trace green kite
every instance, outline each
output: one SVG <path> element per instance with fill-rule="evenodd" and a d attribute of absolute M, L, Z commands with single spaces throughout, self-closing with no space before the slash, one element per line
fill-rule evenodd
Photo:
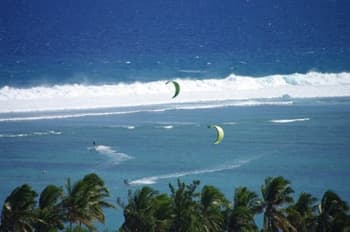
<path fill-rule="evenodd" d="M 167 81 L 166 84 L 172 83 L 174 85 L 175 89 L 175 93 L 172 98 L 174 98 L 179 94 L 180 90 L 180 86 L 178 82 L 174 81 Z"/>
<path fill-rule="evenodd" d="M 214 144 L 218 144 L 223 140 L 224 136 L 224 130 L 222 129 L 223 128 L 217 125 L 209 125 L 208 128 L 215 128 L 217 132 L 217 137 L 215 141 L 214 140 Z"/>

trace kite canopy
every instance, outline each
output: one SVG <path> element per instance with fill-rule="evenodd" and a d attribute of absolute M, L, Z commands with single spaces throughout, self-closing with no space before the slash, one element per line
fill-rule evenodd
<path fill-rule="evenodd" d="M 217 132 L 217 137 L 215 141 L 214 140 L 214 144 L 218 144 L 223 140 L 224 136 L 224 131 L 220 126 L 216 125 L 209 125 L 208 128 L 215 128 Z"/>
<path fill-rule="evenodd" d="M 174 85 L 175 89 L 175 93 L 172 98 L 174 98 L 179 94 L 180 90 L 180 84 L 179 86 L 178 82 L 174 81 L 167 81 L 166 84 L 172 83 Z"/>

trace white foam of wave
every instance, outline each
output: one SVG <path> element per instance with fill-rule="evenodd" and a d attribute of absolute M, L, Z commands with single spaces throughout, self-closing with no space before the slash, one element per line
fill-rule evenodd
<path fill-rule="evenodd" d="M 143 112 L 149 111 L 153 111 L 155 112 L 159 110 L 138 110 L 136 111 L 117 111 L 107 112 L 87 113 L 83 113 L 63 114 L 43 115 L 41 116 L 28 116 L 16 117 L 0 118 L 0 122 L 13 121 L 26 121 L 43 120 L 58 119 L 77 118 L 84 117 L 103 116 L 117 115 L 124 114 L 129 114 Z"/>
<path fill-rule="evenodd" d="M 110 128 L 120 128 L 132 130 L 136 128 L 136 126 L 132 125 L 111 125 L 107 127 Z"/>
<path fill-rule="evenodd" d="M 185 69 L 182 69 L 178 70 L 179 72 L 186 73 L 193 73 L 198 74 L 203 73 L 207 73 L 207 71 L 203 70 L 195 70 Z"/>
<path fill-rule="evenodd" d="M 238 101 L 228 102 L 228 101 L 213 103 L 201 104 L 183 105 L 179 105 L 174 108 L 174 109 L 181 110 L 203 109 L 209 109 L 226 107 L 235 106 L 250 106 L 269 105 L 289 105 L 293 104 L 293 101 L 260 101 L 244 100 L 240 100 L 242 101 Z"/>
<path fill-rule="evenodd" d="M 133 159 L 133 157 L 128 155 L 127 154 L 118 152 L 111 147 L 110 146 L 102 145 L 98 145 L 94 147 L 95 151 L 96 151 L 101 154 L 104 155 L 108 156 L 111 160 L 112 164 L 118 164 L 121 162 L 128 160 Z"/>
<path fill-rule="evenodd" d="M 155 184 L 158 180 L 163 179 L 169 179 L 183 177 L 183 176 L 198 175 L 202 174 L 218 172 L 237 168 L 241 167 L 242 165 L 251 161 L 252 160 L 242 160 L 238 162 L 237 163 L 221 167 L 209 169 L 203 169 L 190 171 L 184 172 L 179 172 L 162 175 L 146 177 L 130 181 L 129 184 L 134 185 L 146 185 Z"/>
<path fill-rule="evenodd" d="M 62 132 L 51 130 L 50 130 L 46 132 L 35 132 L 32 134 L 37 135 L 58 135 L 62 134 Z"/>
<path fill-rule="evenodd" d="M 62 132 L 51 130 L 43 132 L 20 133 L 16 134 L 0 134 L 0 138 L 13 138 L 22 137 L 39 136 L 54 135 L 58 135 L 62 134 Z"/>
<path fill-rule="evenodd" d="M 161 128 L 166 129 L 173 129 L 174 126 L 172 125 L 164 125 L 166 126 L 162 126 Z"/>
<path fill-rule="evenodd" d="M 22 137 L 26 137 L 31 135 L 29 134 L 24 134 L 26 133 L 22 134 L 0 134 L 0 138 L 9 138 Z"/>
<path fill-rule="evenodd" d="M 156 123 L 159 124 L 166 126 L 168 125 L 177 126 L 199 126 L 199 123 L 198 122 L 182 121 L 161 121 Z"/>
<path fill-rule="evenodd" d="M 238 100 L 244 100 L 276 98 L 283 96 L 289 96 L 293 98 L 338 97 L 350 96 L 350 73 L 326 73 L 311 72 L 304 74 L 273 75 L 256 78 L 245 76 L 231 75 L 223 79 L 207 79 L 203 80 L 175 79 L 181 84 L 181 92 L 176 98 L 172 99 L 174 88 L 170 85 L 165 85 L 165 81 L 155 81 L 143 83 L 139 82 L 130 83 L 130 84 L 121 83 L 106 85 L 87 85 L 79 84 L 47 86 L 40 86 L 29 88 L 14 88 L 6 86 L 0 89 L 0 112 L 15 112 L 82 109 L 103 108 L 148 105 L 213 101 Z M 258 104 L 252 100 L 251 105 Z"/>
<path fill-rule="evenodd" d="M 83 117 L 111 116 L 114 115 L 131 114 L 145 112 L 162 112 L 170 110 L 183 110 L 204 109 L 208 109 L 225 107 L 234 106 L 247 106 L 270 105 L 289 105 L 293 104 L 293 101 L 238 101 L 230 102 L 224 101 L 226 102 L 218 103 L 205 102 L 201 103 L 185 104 L 184 105 L 178 104 L 174 106 L 167 106 L 163 108 L 155 109 L 130 110 L 126 111 L 108 111 L 108 109 L 104 109 L 108 112 L 91 112 L 79 113 L 61 114 L 58 112 L 55 114 L 50 115 L 46 114 L 37 116 L 30 116 L 12 117 L 0 118 L 0 122 L 23 121 L 47 120 L 58 119 L 78 118 Z M 135 128 L 129 127 L 127 129 L 133 129 Z"/>
<path fill-rule="evenodd" d="M 236 125 L 238 123 L 236 122 L 223 122 L 224 125 Z"/>
<path fill-rule="evenodd" d="M 295 119 L 282 119 L 274 120 L 270 120 L 270 122 L 275 123 L 289 123 L 296 122 L 307 121 L 311 119 L 309 118 L 297 118 Z"/>

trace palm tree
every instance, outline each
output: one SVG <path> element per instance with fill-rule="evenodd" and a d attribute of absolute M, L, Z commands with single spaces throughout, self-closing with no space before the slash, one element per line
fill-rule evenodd
<path fill-rule="evenodd" d="M 156 196 L 153 200 L 152 205 L 154 209 L 154 213 L 153 213 L 155 220 L 155 232 L 166 232 L 170 230 L 172 211 L 171 204 L 172 202 L 170 197 L 166 194 L 161 194 Z"/>
<path fill-rule="evenodd" d="M 64 227 L 64 221 L 62 209 L 63 189 L 54 185 L 49 185 L 41 192 L 39 200 L 39 207 L 37 210 L 37 217 L 40 219 L 36 225 L 36 231 L 48 231 L 56 229 L 62 230 Z"/>
<path fill-rule="evenodd" d="M 314 213 L 317 208 L 317 205 L 315 205 L 317 198 L 313 197 L 311 194 L 305 193 L 301 193 L 296 203 L 287 208 L 287 214 L 288 214 L 287 218 L 298 232 L 302 232 L 315 231 L 316 221 L 316 217 Z"/>
<path fill-rule="evenodd" d="M 135 192 L 129 191 L 128 196 L 128 203 L 126 206 L 118 197 L 117 203 L 123 208 L 125 220 L 123 224 L 120 229 L 120 231 L 151 231 L 162 232 L 169 231 L 169 228 L 171 216 L 171 200 L 167 194 L 158 194 L 158 192 L 149 187 L 145 186 Z"/>
<path fill-rule="evenodd" d="M 258 231 L 258 228 L 255 223 L 254 218 L 255 214 L 262 212 L 262 201 L 255 192 L 250 191 L 245 187 L 238 187 L 235 191 L 233 204 L 233 208 L 229 211 L 228 227 L 228 231 L 231 232 L 235 231 L 239 232 Z"/>
<path fill-rule="evenodd" d="M 109 196 L 109 192 L 105 186 L 103 180 L 99 178 L 96 174 L 89 174 L 84 177 L 83 180 L 79 180 L 72 186 L 70 179 L 67 179 L 66 188 L 67 192 L 62 202 L 65 218 L 69 223 L 71 229 L 73 223 L 83 224 L 90 229 L 94 229 L 93 222 L 96 220 L 104 224 L 104 217 L 103 208 L 108 207 L 113 207 L 113 205 L 103 200 Z"/>
<path fill-rule="evenodd" d="M 105 224 L 105 217 L 103 212 L 103 208 L 113 208 L 116 206 L 104 200 L 109 197 L 110 197 L 109 191 L 105 185 L 103 180 L 96 174 L 92 173 L 87 175 L 83 178 L 83 182 L 85 183 L 87 189 L 88 195 L 88 199 L 89 203 L 88 207 L 89 213 L 92 218 L 92 220 L 96 220 L 101 223 Z"/>
<path fill-rule="evenodd" d="M 283 231 L 295 231 L 294 227 L 291 225 L 281 209 L 281 207 L 285 205 L 293 202 L 293 199 L 291 195 L 294 191 L 290 186 L 290 182 L 281 176 L 273 178 L 271 177 L 266 178 L 264 185 L 261 186 L 261 190 L 264 202 L 264 217 L 263 232 L 278 232 L 280 228 Z"/>
<path fill-rule="evenodd" d="M 77 181 L 73 186 L 71 183 L 70 178 L 68 178 L 66 184 L 66 193 L 62 202 L 63 209 L 65 220 L 69 222 L 69 227 L 71 231 L 73 223 L 83 224 L 90 228 L 94 227 L 91 222 L 91 217 L 88 213 L 87 207 L 88 205 L 88 201 L 86 188 L 82 180 Z"/>
<path fill-rule="evenodd" d="M 216 188 L 212 186 L 205 185 L 202 189 L 200 196 L 199 208 L 200 210 L 202 231 L 210 232 L 211 231 L 223 231 L 225 226 L 224 225 L 225 220 L 224 219 L 223 209 L 226 208 L 228 202 L 223 193 Z"/>
<path fill-rule="evenodd" d="M 94 231 L 92 229 L 88 229 L 83 227 L 79 225 L 75 226 L 71 228 L 67 228 L 63 231 L 66 232 L 90 232 Z M 57 231 L 52 231 L 55 232 Z"/>
<path fill-rule="evenodd" d="M 120 231 L 132 231 L 136 232 L 141 231 L 154 231 L 155 225 L 155 219 L 153 214 L 154 210 L 153 205 L 154 198 L 156 195 L 158 193 L 151 188 L 146 186 L 138 190 L 133 193 L 129 190 L 128 197 L 128 204 L 126 205 L 122 203 L 120 199 L 118 199 L 118 203 L 124 210 L 124 214 L 125 220 L 123 224 L 120 229 Z"/>
<path fill-rule="evenodd" d="M 182 232 L 193 231 L 200 231 L 201 227 L 201 223 L 200 218 L 198 207 L 196 200 L 198 198 L 199 194 L 195 192 L 196 189 L 200 182 L 198 181 L 193 181 L 193 183 L 189 185 L 186 185 L 178 179 L 177 182 L 177 190 L 173 185 L 169 184 L 169 189 L 170 187 L 171 193 L 172 204 L 171 206 L 173 210 L 170 231 Z"/>
<path fill-rule="evenodd" d="M 322 232 L 344 231 L 350 227 L 349 208 L 346 202 L 341 199 L 337 194 L 329 190 L 324 193 L 319 208 L 318 224 L 317 231 Z"/>
<path fill-rule="evenodd" d="M 1 224 L 0 231 L 6 231 L 10 232 L 15 231 L 34 231 L 33 226 L 37 219 L 34 213 L 34 208 L 36 203 L 35 198 L 37 194 L 29 185 L 25 184 L 21 186 L 16 188 L 12 192 L 6 199 L 2 210 L 1 219 Z"/>

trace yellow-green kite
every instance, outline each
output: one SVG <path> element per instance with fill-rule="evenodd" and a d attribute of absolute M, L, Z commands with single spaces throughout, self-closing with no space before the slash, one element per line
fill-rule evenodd
<path fill-rule="evenodd" d="M 209 125 L 208 128 L 215 128 L 217 132 L 217 137 L 215 141 L 214 140 L 214 144 L 218 144 L 223 140 L 224 136 L 224 131 L 220 126 L 216 125 Z"/>
<path fill-rule="evenodd" d="M 174 98 L 179 94 L 180 90 L 180 84 L 179 86 L 178 82 L 174 81 L 167 81 L 166 84 L 172 83 L 174 85 L 175 89 L 175 93 L 172 98 Z"/>

